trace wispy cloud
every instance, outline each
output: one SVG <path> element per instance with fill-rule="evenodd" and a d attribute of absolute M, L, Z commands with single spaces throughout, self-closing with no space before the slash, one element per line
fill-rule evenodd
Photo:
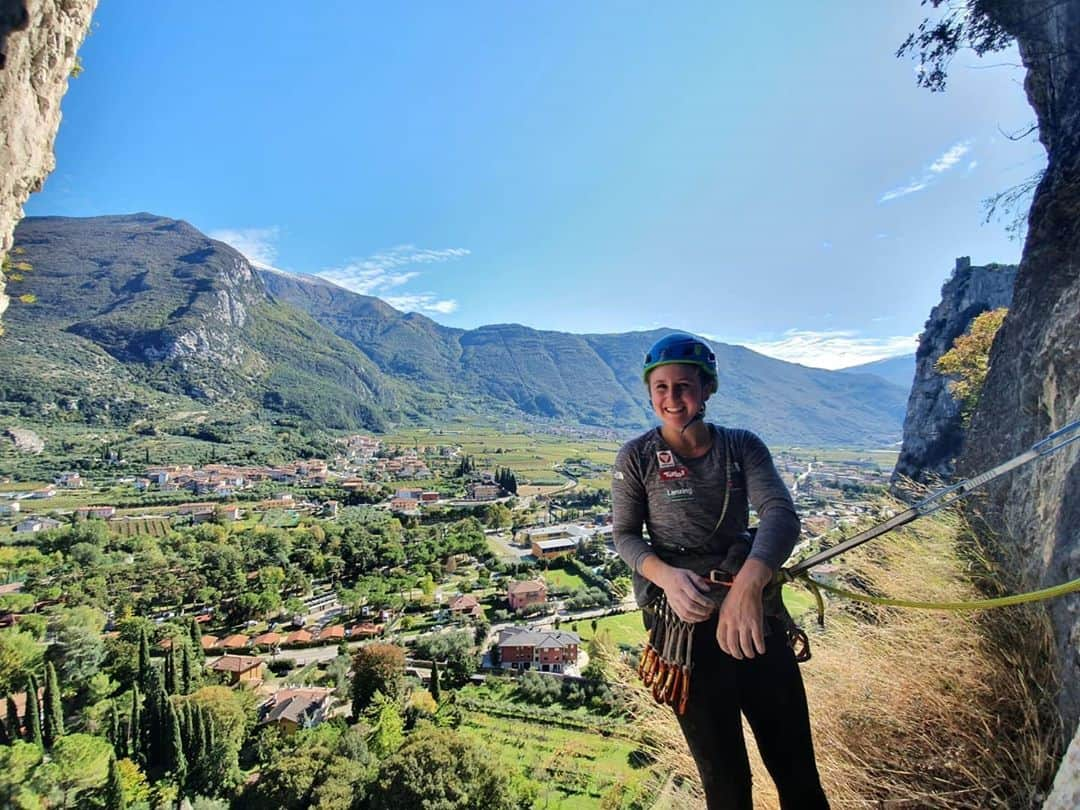
<path fill-rule="evenodd" d="M 941 155 L 931 162 L 919 177 L 911 180 L 905 184 L 889 190 L 882 194 L 878 201 L 880 204 L 921 191 L 933 184 L 937 178 L 954 168 L 971 151 L 971 141 L 967 140 L 955 143 Z"/>
<path fill-rule="evenodd" d="M 320 271 L 317 275 L 354 292 L 380 297 L 395 308 L 406 311 L 432 312 L 446 314 L 455 311 L 458 305 L 454 299 L 441 299 L 431 292 L 415 293 L 403 292 L 397 295 L 386 294 L 421 276 L 420 270 L 410 269 L 417 265 L 436 264 L 461 259 L 471 254 L 466 248 L 427 249 L 409 245 L 401 245 L 388 249 L 379 251 L 366 258 L 350 262 L 342 267 Z"/>
<path fill-rule="evenodd" d="M 259 228 L 221 229 L 210 231 L 208 235 L 213 239 L 224 242 L 243 254 L 252 264 L 262 266 L 272 266 L 277 256 L 277 244 L 279 237 L 279 228 L 275 226 Z"/>
<path fill-rule="evenodd" d="M 879 203 L 885 202 L 915 193 L 924 189 L 930 184 L 929 178 L 921 180 L 913 181 L 907 185 L 896 188 L 884 193 L 879 199 Z"/>
<path fill-rule="evenodd" d="M 955 144 L 929 166 L 929 171 L 935 174 L 940 174 L 949 170 L 955 166 L 970 150 L 970 141 L 966 141 Z"/>
<path fill-rule="evenodd" d="M 918 335 L 895 336 L 880 338 L 863 337 L 857 330 L 828 330 L 820 331 L 791 329 L 778 339 L 743 343 L 747 348 L 774 358 L 819 368 L 838 369 L 886 358 L 914 353 Z"/>
<path fill-rule="evenodd" d="M 385 297 L 384 301 L 396 309 L 404 311 L 425 312 L 434 312 L 442 314 L 448 314 L 457 310 L 459 304 L 453 299 L 439 299 L 433 294 L 427 293 Z"/>

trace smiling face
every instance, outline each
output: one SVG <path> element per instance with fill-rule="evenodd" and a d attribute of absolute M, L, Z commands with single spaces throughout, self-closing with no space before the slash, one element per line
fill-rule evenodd
<path fill-rule="evenodd" d="M 652 407 L 665 428 L 680 431 L 698 414 L 709 396 L 702 384 L 702 374 L 696 365 L 680 363 L 673 363 L 655 368 L 649 373 L 648 386 Z"/>

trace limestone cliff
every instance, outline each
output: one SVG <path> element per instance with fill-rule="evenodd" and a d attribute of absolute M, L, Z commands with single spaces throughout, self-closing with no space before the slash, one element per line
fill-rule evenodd
<path fill-rule="evenodd" d="M 1039 136 L 1047 152 L 1047 170 L 1036 191 L 1029 217 L 1029 227 L 1009 313 L 992 347 L 990 371 L 956 470 L 966 476 L 1018 453 L 1048 433 L 1080 418 L 1080 0 L 1035 4 L 1017 1 L 1000 4 L 1001 21 L 1016 39 L 1028 73 L 1024 86 L 1038 120 Z M 1050 458 L 1031 464 L 997 483 L 970 506 L 988 532 L 1010 556 L 1020 587 L 1056 583 L 1080 576 L 1080 445 L 1080 441 Z M 1062 691 L 1059 703 L 1070 738 L 1080 718 L 1080 595 L 1049 602 L 1056 633 Z"/>
<path fill-rule="evenodd" d="M 948 390 L 947 381 L 935 368 L 938 359 L 951 348 L 955 339 L 966 331 L 972 320 L 984 311 L 1010 305 L 1017 269 L 1015 265 L 998 265 L 972 266 L 969 257 L 957 258 L 954 271 L 943 287 L 941 301 L 931 312 L 922 332 L 916 356 L 916 370 L 905 417 L 902 449 L 892 476 L 894 485 L 902 477 L 929 484 L 935 477 L 947 479 L 952 476 L 955 461 L 962 448 L 964 433 L 959 406 Z"/>
<path fill-rule="evenodd" d="M 22 207 L 31 193 L 41 188 L 45 178 L 55 167 L 53 144 L 61 119 L 60 104 L 76 61 L 77 50 L 87 31 L 97 0 L 0 0 L 0 260 L 11 247 L 14 227 L 22 216 Z M 8 306 L 8 299 L 4 292 L 4 276 L 0 272 L 0 316 Z"/>

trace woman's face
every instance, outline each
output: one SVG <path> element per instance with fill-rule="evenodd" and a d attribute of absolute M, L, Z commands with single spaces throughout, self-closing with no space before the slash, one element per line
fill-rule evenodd
<path fill-rule="evenodd" d="M 676 363 L 657 367 L 649 374 L 648 385 L 652 407 L 664 426 L 680 431 L 698 414 L 708 397 L 703 387 L 700 371 L 696 365 Z"/>

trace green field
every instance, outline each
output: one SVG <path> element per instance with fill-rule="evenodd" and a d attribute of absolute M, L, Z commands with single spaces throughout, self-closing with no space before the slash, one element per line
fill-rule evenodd
<path fill-rule="evenodd" d="M 612 616 L 607 616 L 596 619 L 597 629 L 593 630 L 592 621 L 588 619 L 563 623 L 562 628 L 576 633 L 586 643 L 598 634 L 603 633 L 608 635 L 612 643 L 619 645 L 639 646 L 644 643 L 646 634 L 642 622 L 640 610 Z"/>
<path fill-rule="evenodd" d="M 299 523 L 299 516 L 297 512 L 293 510 L 283 510 L 273 509 L 264 513 L 261 519 L 261 523 L 266 526 L 276 528 L 295 528 Z"/>
<path fill-rule="evenodd" d="M 508 427 L 505 431 L 464 421 L 457 421 L 440 428 L 415 428 L 405 429 L 380 437 L 386 444 L 402 446 L 459 446 L 463 454 L 471 456 L 481 469 L 508 467 L 513 470 L 520 484 L 542 482 L 552 485 L 565 485 L 569 481 L 554 470 L 569 458 L 584 458 L 601 465 L 611 465 L 620 446 L 619 442 L 591 438 L 533 432 L 525 425 Z M 582 479 L 591 482 L 597 479 Z"/>
<path fill-rule="evenodd" d="M 586 589 L 588 585 L 577 573 L 557 568 L 553 568 L 547 570 L 542 573 L 543 578 L 553 590 L 572 592 Z"/>

